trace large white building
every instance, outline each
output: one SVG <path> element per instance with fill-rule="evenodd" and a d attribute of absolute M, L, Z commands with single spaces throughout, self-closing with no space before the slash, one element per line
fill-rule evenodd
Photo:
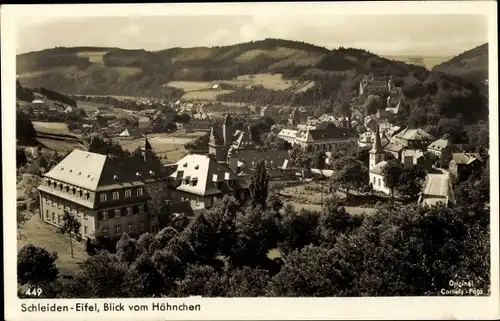
<path fill-rule="evenodd" d="M 286 129 L 282 129 L 278 134 L 278 136 L 279 138 L 284 140 L 291 144 L 293 147 L 293 145 L 295 142 L 296 136 L 298 132 L 297 130 Z"/>
<path fill-rule="evenodd" d="M 292 146 L 297 145 L 301 146 L 303 150 L 310 152 L 314 152 L 322 150 L 325 151 L 334 151 L 337 144 L 349 142 L 356 142 L 357 138 L 353 130 L 346 128 L 335 128 L 313 129 L 308 128 L 304 130 L 295 130 L 283 129 L 278 135 L 278 137 L 290 143 Z"/>

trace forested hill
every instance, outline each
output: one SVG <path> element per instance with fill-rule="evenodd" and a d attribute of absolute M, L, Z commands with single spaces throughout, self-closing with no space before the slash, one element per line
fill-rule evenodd
<path fill-rule="evenodd" d="M 72 98 L 68 97 L 68 96 L 52 90 L 43 87 L 30 89 L 31 88 L 24 87 L 18 79 L 16 82 L 16 99 L 20 101 L 28 102 L 32 102 L 33 100 L 42 98 L 45 100 L 49 100 L 65 104 L 73 107 L 77 107 L 76 101 Z"/>
<path fill-rule="evenodd" d="M 65 93 L 126 95 L 131 96 L 167 96 L 181 94 L 164 85 L 170 81 L 175 80 L 207 81 L 230 80 L 242 75 L 281 73 L 285 79 L 322 80 L 328 78 L 343 78 L 348 72 L 405 75 L 416 72 L 418 78 L 424 78 L 428 72 L 423 68 L 385 59 L 363 50 L 344 48 L 332 50 L 301 42 L 276 39 L 268 39 L 261 41 L 251 42 L 221 47 L 174 48 L 152 52 L 141 50 L 127 50 L 115 48 L 97 48 L 89 47 L 67 48 L 61 47 L 23 54 L 17 57 L 17 69 L 21 80 L 29 87 L 45 87 Z"/>
<path fill-rule="evenodd" d="M 486 43 L 470 50 L 464 52 L 454 57 L 453 58 L 434 67 L 433 70 L 461 77 L 478 84 L 483 84 L 488 77 L 489 66 L 488 61 L 488 44 Z"/>
<path fill-rule="evenodd" d="M 219 47 L 173 48 L 159 51 L 133 50 L 87 47 L 65 48 L 61 47 L 18 55 L 17 66 L 19 78 L 25 86 L 32 88 L 42 87 L 66 94 L 136 96 L 168 99 L 205 99 L 194 97 L 193 91 L 202 96 L 221 101 L 250 103 L 264 105 L 302 105 L 311 106 L 317 115 L 341 109 L 355 98 L 357 105 L 366 105 L 366 97 L 357 97 L 360 82 L 368 77 L 384 84 L 391 76 L 395 85 L 403 87 L 403 116 L 402 123 L 423 126 L 432 123 L 428 118 L 454 118 L 462 113 L 464 119 L 471 122 L 487 118 L 487 91 L 480 92 L 478 85 L 451 72 L 440 72 L 448 65 L 444 64 L 432 72 L 422 67 L 380 57 L 365 50 L 352 48 L 339 48 L 332 50 L 306 43 L 277 39 L 264 40 Z M 377 93 L 379 104 L 370 110 L 375 113 L 377 108 L 383 108 L 388 94 L 382 90 Z M 221 84 L 223 91 L 209 93 L 211 86 L 216 83 Z M 245 81 L 255 85 L 248 90 Z M 462 59 L 474 60 L 464 53 Z"/>

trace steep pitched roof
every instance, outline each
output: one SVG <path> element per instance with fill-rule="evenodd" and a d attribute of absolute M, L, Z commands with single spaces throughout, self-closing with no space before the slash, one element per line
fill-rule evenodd
<path fill-rule="evenodd" d="M 104 155 L 78 150 L 75 150 L 66 157 L 43 176 L 49 178 L 65 182 L 69 184 L 74 185 L 90 190 L 95 191 L 98 186 L 106 160 L 106 156 Z"/>
<path fill-rule="evenodd" d="M 343 128 L 326 128 L 324 129 L 320 129 L 308 130 L 297 133 L 298 137 L 303 140 L 314 141 L 325 140 L 346 139 L 355 137 L 353 129 Z"/>
<path fill-rule="evenodd" d="M 282 136 L 291 137 L 296 137 L 296 134 L 299 132 L 296 130 L 286 129 L 282 129 L 279 133 L 278 135 Z"/>
<path fill-rule="evenodd" d="M 435 139 L 434 137 L 423 130 L 419 128 L 417 129 L 407 129 L 402 131 L 396 135 L 397 137 L 402 138 L 406 140 L 431 140 Z"/>
<path fill-rule="evenodd" d="M 397 142 L 390 142 L 383 148 L 386 150 L 395 152 L 399 152 L 403 150 L 404 148 L 405 147 Z"/>
<path fill-rule="evenodd" d="M 481 160 L 479 154 L 477 153 L 452 153 L 452 159 L 456 164 L 461 165 L 468 165 L 475 161 L 476 160 Z"/>
<path fill-rule="evenodd" d="M 114 185 L 118 187 L 122 184 L 136 182 L 161 179 L 165 177 L 165 168 L 158 159 L 151 159 L 145 162 L 143 158 L 135 156 L 114 158 L 103 155 L 79 150 L 75 150 L 64 159 L 45 175 L 45 177 L 81 187 L 95 192 L 103 186 Z"/>
<path fill-rule="evenodd" d="M 428 147 L 428 149 L 432 149 L 435 150 L 440 151 L 447 147 L 449 143 L 449 141 L 445 139 L 439 139 L 431 143 Z"/>
<path fill-rule="evenodd" d="M 145 141 L 143 147 L 141 147 L 145 150 L 152 150 L 151 144 L 150 143 L 148 139 L 146 138 L 148 137 L 145 137 Z"/>
<path fill-rule="evenodd" d="M 377 126 L 374 139 L 375 140 L 374 143 L 372 150 L 372 152 L 382 152 L 382 146 L 380 134 L 380 128 L 381 127 Z"/>
<path fill-rule="evenodd" d="M 223 182 L 229 180 L 237 180 L 238 176 L 226 166 L 219 163 L 209 156 L 208 155 L 192 154 L 187 155 L 177 162 L 177 169 L 169 177 L 179 180 L 187 180 L 195 182 L 194 186 L 190 184 L 182 184 L 177 187 L 177 190 L 203 196 L 208 195 L 219 194 L 223 192 L 216 187 L 216 182 Z"/>
<path fill-rule="evenodd" d="M 382 171 L 385 166 L 387 163 L 387 161 L 381 161 L 369 169 L 370 173 L 372 173 L 378 175 L 382 175 Z"/>

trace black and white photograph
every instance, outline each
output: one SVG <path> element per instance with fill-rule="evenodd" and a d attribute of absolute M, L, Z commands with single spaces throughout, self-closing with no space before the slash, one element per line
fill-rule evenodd
<path fill-rule="evenodd" d="M 6 6 L 2 13 L 2 123 L 5 254 L 12 267 L 5 279 L 14 286 L 9 291 L 13 321 L 56 317 L 66 319 L 150 318 L 172 312 L 185 319 L 201 317 L 213 298 L 251 299 L 298 298 L 336 299 L 335 309 L 343 308 L 342 299 L 435 297 L 437 307 L 443 297 L 460 299 L 459 311 L 466 311 L 468 302 L 490 302 L 473 315 L 498 316 L 498 129 L 496 3 L 488 1 L 455 1 L 448 3 L 400 2 L 354 3 L 219 3 L 135 5 L 72 5 Z M 224 316 L 236 318 L 266 318 L 254 302 L 249 315 L 228 306 Z M 290 301 L 288 318 L 305 318 L 305 311 L 293 315 L 294 301 Z M 11 31 L 4 30 L 9 12 L 16 12 Z M 451 308 L 448 316 L 437 315 L 433 318 L 463 318 Z M 324 304 L 323 317 L 339 317 Z M 286 318 L 281 310 L 267 316 Z M 353 309 L 341 315 L 356 319 Z M 402 311 L 398 317 L 413 318 Z"/>

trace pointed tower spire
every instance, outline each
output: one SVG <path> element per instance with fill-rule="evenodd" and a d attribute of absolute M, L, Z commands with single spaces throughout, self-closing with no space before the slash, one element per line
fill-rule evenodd
<path fill-rule="evenodd" d="M 145 136 L 145 140 L 144 149 L 147 150 L 152 150 L 152 148 L 147 138 L 147 136 Z"/>
<path fill-rule="evenodd" d="M 147 136 L 145 136 L 145 139 L 144 144 L 141 148 L 141 153 L 144 159 L 144 161 L 147 161 L 151 159 L 153 150 L 147 138 Z"/>
<path fill-rule="evenodd" d="M 369 163 L 370 168 L 371 168 L 381 161 L 383 161 L 384 160 L 383 151 L 380 134 L 380 128 L 378 124 L 377 125 L 375 136 L 375 141 L 373 145 L 373 147 L 370 151 L 370 159 Z"/>
<path fill-rule="evenodd" d="M 382 150 L 382 147 L 380 133 L 380 127 L 381 126 L 377 125 L 375 136 L 375 140 L 373 150 L 379 152 L 383 151 Z"/>

